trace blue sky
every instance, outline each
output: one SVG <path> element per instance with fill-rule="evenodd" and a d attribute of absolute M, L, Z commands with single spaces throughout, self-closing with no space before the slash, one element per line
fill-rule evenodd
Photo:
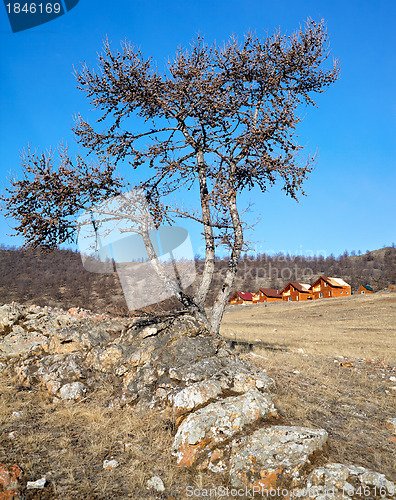
<path fill-rule="evenodd" d="M 76 89 L 72 66 L 84 61 L 94 65 L 106 34 L 117 48 L 121 40 L 127 39 L 139 46 L 146 56 L 152 56 L 161 69 L 180 44 L 186 46 L 197 33 L 203 34 L 209 42 L 226 40 L 233 32 L 241 37 L 250 29 L 262 35 L 279 27 L 290 34 L 309 17 L 318 20 L 323 17 L 327 22 L 332 54 L 340 60 L 341 72 L 339 80 L 325 93 L 317 97 L 318 107 L 304 109 L 304 120 L 299 126 L 300 143 L 306 146 L 306 153 L 318 151 L 317 165 L 305 185 L 306 197 L 302 197 L 299 203 L 287 198 L 279 185 L 263 196 L 256 190 L 241 199 L 241 206 L 250 201 L 254 203 L 249 220 L 260 220 L 246 236 L 259 251 L 339 254 L 346 250 L 372 250 L 395 242 L 395 192 L 396 180 L 395 157 L 395 24 L 396 5 L 394 1 L 285 1 L 247 0 L 243 3 L 235 0 L 197 1 L 130 0 L 104 1 L 81 0 L 75 8 L 60 18 L 32 29 L 12 34 L 4 7 L 0 6 L 1 77 L 0 81 L 1 175 L 3 188 L 11 171 L 20 175 L 19 151 L 29 143 L 35 148 L 44 149 L 66 140 L 73 149 L 73 115 L 79 112 L 88 120 L 94 115 L 83 94 Z M 0 244 L 22 245 L 21 237 L 10 237 L 12 222 L 0 215 Z M 198 235 L 192 231 L 194 250 L 198 252 L 202 244 Z"/>

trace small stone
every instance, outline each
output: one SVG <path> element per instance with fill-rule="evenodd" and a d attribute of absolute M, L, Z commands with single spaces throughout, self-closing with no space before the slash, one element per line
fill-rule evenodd
<path fill-rule="evenodd" d="M 147 482 L 147 487 L 150 489 L 152 489 L 158 492 L 163 492 L 165 491 L 165 487 L 163 482 L 161 478 L 158 476 L 154 476 L 149 480 Z"/>
<path fill-rule="evenodd" d="M 388 498 L 395 494 L 396 491 L 395 484 L 388 480 L 384 475 L 359 466 L 339 464 L 340 463 L 330 463 L 315 469 L 308 475 L 306 487 L 314 489 L 324 489 L 328 491 L 333 490 L 332 498 L 346 498 L 340 495 L 352 493 L 352 484 L 359 485 L 365 485 L 372 491 L 374 489 L 381 492 L 381 498 Z"/>
<path fill-rule="evenodd" d="M 107 470 L 108 469 L 113 469 L 118 467 L 119 466 L 119 462 L 117 460 L 113 459 L 111 460 L 104 460 L 103 463 L 103 468 Z"/>
<path fill-rule="evenodd" d="M 18 488 L 18 482 L 22 474 L 22 470 L 18 465 L 14 465 L 8 466 L 4 464 L 0 464 L 0 488 L 6 490 L 10 489 L 14 490 Z"/>
<path fill-rule="evenodd" d="M 46 384 L 46 386 L 49 392 L 55 395 L 61 386 L 61 384 L 59 381 L 55 380 L 49 380 Z"/>
<path fill-rule="evenodd" d="M 18 433 L 19 432 L 15 430 L 15 431 L 10 432 L 8 435 L 9 439 L 10 439 L 14 440 L 16 436 Z"/>
<path fill-rule="evenodd" d="M 21 417 L 22 415 L 22 413 L 17 411 L 14 411 L 12 414 L 12 418 L 17 419 Z"/>
<path fill-rule="evenodd" d="M 77 400 L 81 399 L 86 391 L 86 390 L 84 386 L 81 382 L 73 382 L 75 383 L 66 384 L 62 386 L 59 392 L 60 398 L 63 400 L 69 400 L 67 401 Z"/>
<path fill-rule="evenodd" d="M 396 382 L 396 377 L 394 376 L 392 376 L 388 379 L 392 382 Z"/>
<path fill-rule="evenodd" d="M 35 481 L 28 481 L 27 484 L 27 489 L 41 489 L 45 487 L 46 483 L 47 482 L 45 477 L 42 477 L 42 478 Z"/>
<path fill-rule="evenodd" d="M 387 427 L 394 431 L 396 431 L 396 418 L 391 418 L 386 421 L 387 425 Z"/>

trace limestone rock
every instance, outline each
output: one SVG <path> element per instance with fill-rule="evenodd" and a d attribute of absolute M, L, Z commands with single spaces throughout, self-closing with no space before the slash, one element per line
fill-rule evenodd
<path fill-rule="evenodd" d="M 4 498 L 4 500 L 21 498 L 18 491 L 20 486 L 19 481 L 22 475 L 22 471 L 20 467 L 15 464 L 8 466 L 5 464 L 0 464 L 0 498 Z"/>
<path fill-rule="evenodd" d="M 182 381 L 186 383 L 191 382 L 199 382 L 218 373 L 223 367 L 222 361 L 216 357 L 203 357 L 205 358 L 191 364 L 184 364 L 170 369 L 169 374 L 170 378 L 178 381 Z"/>
<path fill-rule="evenodd" d="M 396 418 L 391 418 L 386 421 L 386 423 L 387 427 L 395 432 L 396 432 Z"/>
<path fill-rule="evenodd" d="M 23 317 L 22 313 L 20 309 L 17 305 L 13 304 L 7 304 L 0 307 L 0 337 L 7 334 L 11 331 L 13 324 L 17 324 L 18 320 Z"/>
<path fill-rule="evenodd" d="M 154 476 L 149 480 L 147 482 L 147 487 L 150 489 L 152 489 L 160 493 L 164 492 L 165 491 L 165 487 L 163 482 L 161 478 L 158 476 Z"/>
<path fill-rule="evenodd" d="M 17 357 L 30 352 L 35 348 L 41 346 L 46 346 L 48 342 L 47 337 L 43 334 L 36 331 L 31 331 L 25 330 L 21 325 L 16 325 L 8 335 L 4 336 L 0 342 L 0 353 L 7 357 Z"/>
<path fill-rule="evenodd" d="M 66 384 L 60 388 L 59 393 L 60 398 L 65 401 L 75 401 L 81 399 L 86 391 L 85 387 L 82 383 L 78 382 L 73 382 L 75 383 Z"/>
<path fill-rule="evenodd" d="M 224 389 L 228 388 L 228 385 L 216 379 L 209 379 L 211 380 L 202 381 L 191 385 L 178 392 L 172 399 L 173 404 L 172 405 L 175 412 L 175 416 L 178 417 L 183 414 L 193 411 L 200 406 L 204 405 L 213 400 L 222 393 Z"/>
<path fill-rule="evenodd" d="M 241 396 L 230 397 L 213 403 L 189 415 L 181 424 L 174 439 L 172 454 L 176 456 L 178 465 L 190 466 L 206 454 L 209 450 L 225 440 L 229 439 L 249 425 L 262 419 L 278 415 L 269 394 L 263 394 L 254 389 Z"/>
<path fill-rule="evenodd" d="M 114 368 L 117 364 L 123 357 L 123 351 L 121 346 L 112 345 L 111 346 L 104 348 L 95 347 L 95 348 L 91 350 L 86 359 L 87 363 L 91 365 L 95 369 L 105 373 L 112 373 L 114 370 Z"/>
<path fill-rule="evenodd" d="M 28 481 L 27 484 L 27 489 L 43 489 L 45 486 L 47 482 L 46 478 L 44 477 L 41 478 L 35 481 Z"/>
<path fill-rule="evenodd" d="M 113 469 L 118 467 L 119 466 L 119 462 L 117 460 L 113 459 L 109 460 L 104 460 L 103 463 L 103 468 L 108 470 L 109 469 Z"/>
<path fill-rule="evenodd" d="M 318 498 L 322 491 L 332 491 L 335 495 L 347 498 L 352 497 L 357 498 L 380 497 L 384 499 L 391 499 L 396 493 L 396 485 L 390 481 L 382 474 L 367 469 L 363 467 L 335 463 L 331 463 L 322 467 L 316 468 L 309 476 L 307 480 L 307 488 L 316 489 L 318 493 Z"/>
<path fill-rule="evenodd" d="M 20 381 L 23 385 L 28 387 L 37 382 L 47 389 L 51 393 L 55 394 L 61 385 L 87 378 L 86 370 L 83 364 L 83 355 L 80 353 L 45 355 L 36 354 L 36 355 L 20 359 L 14 367 Z"/>
<path fill-rule="evenodd" d="M 273 426 L 262 428 L 248 435 L 233 441 L 231 449 L 229 474 L 231 483 L 234 487 L 245 486 L 253 487 L 254 486 L 266 489 L 295 486 L 301 482 L 302 478 L 301 472 L 304 467 L 310 464 L 310 458 L 316 453 L 322 450 L 328 438 L 327 432 L 321 429 L 315 430 L 302 427 Z"/>

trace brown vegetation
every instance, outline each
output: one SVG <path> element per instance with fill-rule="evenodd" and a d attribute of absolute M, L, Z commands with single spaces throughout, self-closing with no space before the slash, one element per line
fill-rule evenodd
<path fill-rule="evenodd" d="M 253 349 L 247 357 L 260 367 L 268 369 L 268 373 L 276 382 L 277 401 L 287 421 L 315 428 L 324 428 L 329 434 L 330 461 L 359 465 L 385 473 L 389 479 L 395 480 L 394 457 L 395 436 L 387 427 L 386 420 L 393 417 L 396 404 L 396 329 L 396 294 L 392 292 L 381 292 L 367 296 L 358 295 L 348 298 L 337 298 L 300 304 L 284 302 L 246 306 L 229 306 L 223 319 L 221 335 L 235 342 L 241 350 Z"/>
<path fill-rule="evenodd" d="M 396 385 L 390 378 L 396 376 L 394 342 L 396 311 L 396 293 L 382 292 L 373 295 L 313 302 L 304 304 L 286 303 L 259 304 L 254 306 L 233 306 L 228 308 L 223 323 L 223 335 L 231 339 L 244 340 L 255 345 L 252 352 L 240 355 L 262 368 L 266 368 L 276 385 L 273 395 L 280 410 L 282 424 L 324 428 L 329 434 L 329 461 L 360 465 L 385 474 L 391 481 L 396 479 L 393 460 L 395 434 L 386 424 L 386 420 L 394 416 Z M 188 485 L 210 488 L 222 483 L 221 475 L 178 468 L 170 452 L 174 431 L 174 419 L 170 413 L 142 412 L 129 408 L 108 408 L 113 388 L 105 383 L 101 390 L 76 403 L 68 405 L 54 405 L 50 396 L 40 391 L 16 386 L 17 382 L 2 373 L 0 377 L 0 462 L 16 463 L 24 470 L 22 488 L 29 481 L 38 479 L 45 473 L 50 484 L 41 492 L 26 491 L 26 498 L 102 499 L 115 498 L 147 499 L 162 498 L 170 500 L 186 498 L 185 492 Z M 146 489 L 146 483 L 155 473 L 163 479 L 167 491 L 161 496 Z M 120 464 L 115 470 L 103 470 L 103 461 L 114 457 Z M 11 415 L 16 411 L 22 414 L 16 418 Z"/>
<path fill-rule="evenodd" d="M 18 387 L 15 392 L 15 381 L 0 373 L 0 463 L 17 463 L 24 472 L 21 484 L 26 500 L 58 498 L 67 499 L 108 499 L 112 498 L 155 499 L 159 496 L 148 489 L 146 482 L 156 474 L 163 479 L 168 493 L 160 498 L 180 498 L 188 485 L 196 486 L 205 483 L 209 485 L 221 484 L 221 479 L 210 473 L 197 473 L 175 466 L 175 461 L 170 452 L 173 439 L 172 431 L 174 423 L 170 414 L 153 411 L 143 413 L 129 408 L 112 410 L 107 406 L 113 392 L 113 387 L 103 387 L 102 391 L 77 404 L 58 406 L 54 405 L 50 396 L 40 391 Z M 40 478 L 45 474 L 48 484 L 43 491 L 25 490 L 26 483 Z M 112 470 L 104 470 L 102 461 L 116 458 L 120 465 Z M 21 416 L 17 418 L 12 417 L 12 412 L 20 412 Z"/>
<path fill-rule="evenodd" d="M 68 308 L 77 306 L 97 312 L 107 312 L 111 314 L 129 314 L 117 274 L 102 274 L 90 273 L 84 269 L 79 253 L 69 250 L 57 250 L 45 255 L 38 250 L 8 249 L 3 246 L 0 250 L 0 303 L 9 303 L 13 301 L 28 304 L 47 305 Z M 396 281 L 396 248 L 389 247 L 354 257 L 341 256 L 337 259 L 331 256 L 327 258 L 309 258 L 297 257 L 280 254 L 274 256 L 260 255 L 256 258 L 246 256 L 241 260 L 234 285 L 235 290 L 256 291 L 261 287 L 268 287 L 281 289 L 288 280 L 281 277 L 291 268 L 293 281 L 306 282 L 307 276 L 303 273 L 310 269 L 311 282 L 318 275 L 339 276 L 352 285 L 352 290 L 356 291 L 362 283 L 368 283 L 377 291 Z M 216 291 L 221 285 L 228 263 L 227 259 L 217 259 L 212 291 L 208 298 L 208 303 L 214 299 Z M 158 311 L 181 306 L 177 300 L 171 300 L 159 306 L 152 306 L 149 310 Z M 204 264 L 202 260 L 196 259 L 197 273 L 201 274 Z"/>

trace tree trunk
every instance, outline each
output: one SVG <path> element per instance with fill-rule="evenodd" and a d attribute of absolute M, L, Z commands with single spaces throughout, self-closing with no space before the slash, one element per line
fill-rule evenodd
<path fill-rule="evenodd" d="M 179 301 L 183 304 L 198 321 L 202 323 L 208 328 L 210 327 L 210 322 L 209 322 L 204 308 L 197 304 L 193 297 L 183 292 L 178 281 L 170 278 L 164 269 L 162 264 L 158 259 L 154 248 L 150 239 L 148 229 L 147 227 L 143 227 L 140 233 L 142 236 L 150 262 L 159 277 L 171 295 L 175 295 Z"/>
<path fill-rule="evenodd" d="M 210 318 L 210 331 L 218 336 L 221 322 L 231 288 L 233 284 L 236 275 L 238 263 L 241 253 L 243 245 L 243 231 L 236 203 L 236 193 L 234 192 L 230 195 L 229 209 L 233 225 L 235 239 L 234 242 L 228 268 L 222 287 L 217 296 L 213 306 Z"/>
<path fill-rule="evenodd" d="M 215 248 L 209 201 L 208 196 L 207 180 L 205 173 L 204 157 L 202 152 L 198 152 L 197 155 L 200 194 L 203 225 L 204 223 L 205 249 L 205 262 L 202 276 L 197 290 L 194 296 L 194 301 L 203 309 L 204 309 L 207 296 L 212 282 L 215 266 Z"/>

